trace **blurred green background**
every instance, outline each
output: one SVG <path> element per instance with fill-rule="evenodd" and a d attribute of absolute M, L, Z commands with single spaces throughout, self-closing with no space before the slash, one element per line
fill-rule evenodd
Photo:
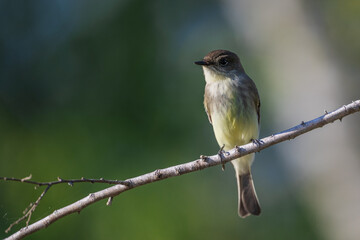
<path fill-rule="evenodd" d="M 155 170 L 197 159 L 200 154 L 216 154 L 218 147 L 202 104 L 205 84 L 201 69 L 192 63 L 215 49 L 228 49 L 238 53 L 247 72 L 257 84 L 262 101 L 262 137 L 321 115 L 328 106 L 330 111 L 359 97 L 360 27 L 360 1 L 291 1 L 305 19 L 305 23 L 284 11 L 277 20 L 297 26 L 295 30 L 315 28 L 326 56 L 335 60 L 342 77 L 336 78 L 339 96 L 333 105 L 314 108 L 312 115 L 300 115 L 304 118 L 279 122 L 278 102 L 287 103 L 296 98 L 289 93 L 292 77 L 280 87 L 272 81 L 271 71 L 281 72 L 290 69 L 285 66 L 271 68 L 272 58 L 259 41 L 266 41 L 274 52 L 283 52 L 282 47 L 275 49 L 271 47 L 292 41 L 286 38 L 290 33 L 271 19 L 267 21 L 277 26 L 276 38 L 260 38 L 250 32 L 264 32 L 255 27 L 263 23 L 247 19 L 246 11 L 258 20 L 286 2 L 274 0 L 273 6 L 259 0 L 257 6 L 247 1 L 177 1 L 30 1 L 0 1 L 0 176 L 23 178 L 31 173 L 35 181 L 49 181 L 61 178 L 88 178 L 125 179 Z M 77 215 L 68 216 L 32 235 L 28 239 L 299 239 L 331 239 L 332 234 L 327 234 L 330 225 L 321 219 L 331 218 L 325 213 L 314 210 L 307 188 L 295 171 L 291 173 L 279 145 L 257 154 L 253 169 L 255 184 L 263 211 L 262 216 L 240 219 L 237 215 L 237 201 L 236 182 L 232 167 L 228 164 L 225 172 L 216 167 L 137 188 L 115 198 L 111 206 L 105 206 L 105 200 L 90 206 Z M 42 191 L 30 185 L 11 182 L 0 182 L 0 238 L 9 236 L 3 232 Z M 66 185 L 52 187 L 31 218 L 33 222 L 107 185 L 81 183 L 70 187 Z M 320 135 L 337 128 L 353 141 L 349 146 L 355 154 L 355 175 L 360 172 L 357 168 L 358 156 L 359 127 L 346 131 L 344 125 L 358 126 L 359 116 L 355 115 L 341 124 L 337 123 L 316 133 Z M 315 144 L 310 135 L 282 145 L 286 147 L 305 141 Z M 301 109 L 306 112 L 309 106 L 293 106 L 293 110 L 283 113 L 286 117 Z M 359 220 L 360 210 L 353 207 L 350 221 Z M 302 68 L 302 73 L 316 85 L 316 78 Z M 312 95 L 300 90 L 304 95 L 295 100 L 301 103 Z M 326 91 L 317 91 L 315 99 L 325 99 Z M 301 51 L 309 46 L 305 43 L 296 45 Z M 23 223 L 13 228 L 12 233 L 25 225 Z M 280 94 L 288 91 L 287 99 Z"/>

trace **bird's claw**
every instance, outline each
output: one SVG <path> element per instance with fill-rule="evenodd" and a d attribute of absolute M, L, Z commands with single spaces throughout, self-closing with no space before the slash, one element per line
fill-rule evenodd
<path fill-rule="evenodd" d="M 258 139 L 251 139 L 251 142 L 256 145 L 259 146 L 263 143 L 264 143 L 262 140 Z"/>
<path fill-rule="evenodd" d="M 224 150 L 223 150 L 225 146 L 225 143 L 220 149 L 218 152 L 218 156 L 219 155 L 222 166 L 222 171 L 226 170 L 225 169 L 225 163 L 223 163 L 223 154 Z"/>

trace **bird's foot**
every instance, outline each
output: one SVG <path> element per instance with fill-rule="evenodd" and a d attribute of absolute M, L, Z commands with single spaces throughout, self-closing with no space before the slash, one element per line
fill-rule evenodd
<path fill-rule="evenodd" d="M 251 142 L 259 147 L 262 146 L 260 145 L 264 143 L 262 140 L 258 139 L 251 139 Z"/>
<path fill-rule="evenodd" d="M 222 166 L 222 171 L 226 170 L 225 169 L 225 163 L 223 163 L 223 161 L 224 155 L 223 157 L 224 150 L 223 150 L 225 146 L 225 143 L 220 149 L 218 152 L 218 156 L 219 155 Z"/>

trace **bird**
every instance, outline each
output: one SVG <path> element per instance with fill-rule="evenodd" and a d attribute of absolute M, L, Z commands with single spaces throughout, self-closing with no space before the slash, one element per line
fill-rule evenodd
<path fill-rule="evenodd" d="M 246 144 L 251 142 L 258 143 L 259 132 L 260 128 L 260 99 L 258 91 L 254 82 L 246 73 L 237 54 L 227 50 L 215 50 L 210 52 L 201 60 L 194 63 L 202 66 L 205 79 L 204 107 L 218 143 L 221 148 L 220 151 L 226 151 L 238 146 Z M 261 209 L 255 189 L 251 172 L 251 166 L 254 160 L 254 153 L 232 160 L 231 162 L 235 170 L 238 190 L 238 215 L 243 218 L 252 215 L 260 215 Z"/>

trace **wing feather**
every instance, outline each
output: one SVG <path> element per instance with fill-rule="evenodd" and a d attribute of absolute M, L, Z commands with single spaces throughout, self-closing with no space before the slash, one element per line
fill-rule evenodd
<path fill-rule="evenodd" d="M 205 86 L 204 102 L 204 107 L 209 120 L 210 124 L 212 124 L 211 113 L 209 105 L 210 100 L 209 98 L 209 94 L 207 94 L 207 89 Z"/>

